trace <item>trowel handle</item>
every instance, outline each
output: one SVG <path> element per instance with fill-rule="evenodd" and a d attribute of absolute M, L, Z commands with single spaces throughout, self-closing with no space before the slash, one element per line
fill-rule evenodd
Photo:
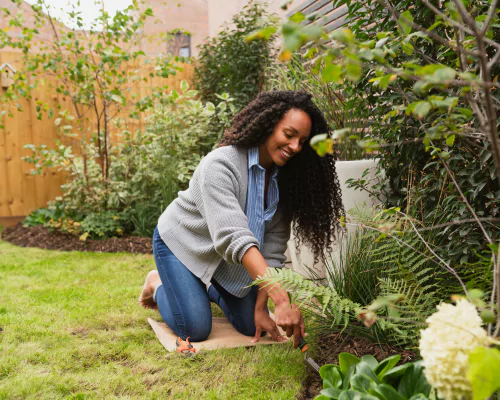
<path fill-rule="evenodd" d="M 303 337 L 301 337 L 298 345 L 299 349 L 304 353 L 308 350 L 308 344 Z"/>

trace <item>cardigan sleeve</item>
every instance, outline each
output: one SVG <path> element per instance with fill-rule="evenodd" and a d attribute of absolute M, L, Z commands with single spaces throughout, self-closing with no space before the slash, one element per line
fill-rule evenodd
<path fill-rule="evenodd" d="M 200 171 L 200 189 L 201 195 L 197 202 L 197 207 L 206 221 L 210 235 L 217 253 L 227 262 L 233 264 L 241 264 L 241 260 L 248 249 L 253 246 L 259 247 L 258 241 L 249 228 L 248 219 L 241 207 L 238 200 L 240 185 L 239 173 L 236 167 L 228 160 L 214 157 L 206 160 Z"/>
<path fill-rule="evenodd" d="M 287 243 L 290 238 L 290 223 L 287 222 L 278 208 L 269 226 L 264 235 L 264 241 L 262 247 L 262 254 L 269 267 L 280 268 L 284 268 L 286 259 L 285 253 L 287 248 Z"/>

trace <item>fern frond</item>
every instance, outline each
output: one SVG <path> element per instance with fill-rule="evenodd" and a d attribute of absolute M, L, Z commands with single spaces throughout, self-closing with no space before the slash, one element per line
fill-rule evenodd
<path fill-rule="evenodd" d="M 259 284 L 263 283 L 265 287 L 270 287 L 271 293 L 273 286 L 278 285 L 286 290 L 292 295 L 292 301 L 308 311 L 314 313 L 318 318 L 318 313 L 313 311 L 319 306 L 321 307 L 321 313 L 324 318 L 331 322 L 330 327 L 342 326 L 346 328 L 350 321 L 355 320 L 358 312 L 361 308 L 361 305 L 350 300 L 342 297 L 333 289 L 327 286 L 319 286 L 312 281 L 289 269 L 268 268 L 265 275 L 256 279 L 254 283 Z"/>
<path fill-rule="evenodd" d="M 422 292 L 421 288 L 410 284 L 403 279 L 394 280 L 390 278 L 382 278 L 380 281 L 380 294 L 383 296 L 400 295 L 402 299 L 399 303 L 392 305 L 393 309 L 389 311 L 390 320 L 387 327 L 393 330 L 398 334 L 394 336 L 394 343 L 398 345 L 416 345 L 419 337 L 419 329 L 417 328 L 425 325 L 425 319 L 434 311 L 435 307 L 439 300 L 434 297 Z"/>

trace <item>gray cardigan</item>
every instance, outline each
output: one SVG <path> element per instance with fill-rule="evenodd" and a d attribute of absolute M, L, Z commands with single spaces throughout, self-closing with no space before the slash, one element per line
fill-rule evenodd
<path fill-rule="evenodd" d="M 191 272 L 205 283 L 209 283 L 216 269 L 223 259 L 228 263 L 241 264 L 241 260 L 246 251 L 253 246 L 259 247 L 259 243 L 248 227 L 248 219 L 244 212 L 247 195 L 248 179 L 248 170 L 247 149 L 227 146 L 214 150 L 201 160 L 193 175 L 187 190 L 179 192 L 178 196 L 167 208 L 159 218 L 158 229 L 160 236 L 172 252 Z M 273 218 L 266 228 L 261 253 L 270 267 L 284 267 L 286 246 L 290 236 L 290 224 L 285 221 L 279 206 Z"/>

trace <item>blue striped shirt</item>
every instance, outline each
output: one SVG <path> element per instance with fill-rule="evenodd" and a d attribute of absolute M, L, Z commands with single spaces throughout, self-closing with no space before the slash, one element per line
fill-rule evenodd
<path fill-rule="evenodd" d="M 267 208 L 265 208 L 264 198 L 265 188 L 265 179 L 266 171 L 259 163 L 259 148 L 255 147 L 248 150 L 248 182 L 247 197 L 245 209 L 245 213 L 248 219 L 249 228 L 252 232 L 259 243 L 260 248 L 262 248 L 266 226 L 270 223 L 277 209 L 279 198 L 279 194 L 277 178 L 279 168 L 275 166 L 269 182 L 267 197 Z M 240 264 L 229 264 L 223 260 L 214 273 L 213 278 L 225 289 L 230 293 L 240 298 L 246 296 L 251 289 L 245 286 L 250 285 L 253 280 L 244 267 Z"/>

